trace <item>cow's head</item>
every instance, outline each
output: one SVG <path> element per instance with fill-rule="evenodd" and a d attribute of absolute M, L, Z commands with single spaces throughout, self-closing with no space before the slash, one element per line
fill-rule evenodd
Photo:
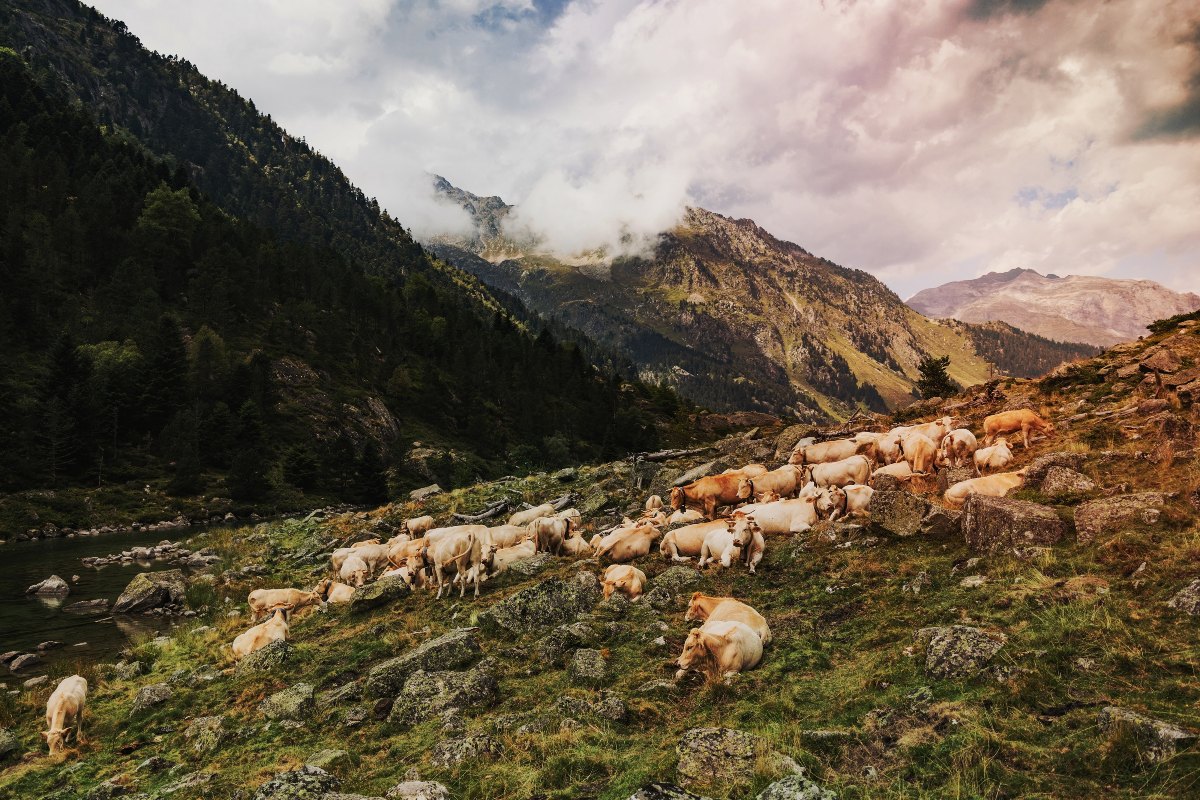
<path fill-rule="evenodd" d="M 750 498 L 755 493 L 753 479 L 744 477 L 739 482 L 737 490 L 737 495 L 738 499 L 745 500 Z"/>
<path fill-rule="evenodd" d="M 707 614 L 701 601 L 704 596 L 702 592 L 697 591 L 693 593 L 689 602 L 689 606 L 685 616 L 685 621 L 700 620 L 707 618 Z"/>
<path fill-rule="evenodd" d="M 685 500 L 685 494 L 682 487 L 673 487 L 670 494 L 670 502 L 672 510 L 677 510 L 683 507 Z"/>
<path fill-rule="evenodd" d="M 64 749 L 66 737 L 73 728 L 72 727 L 66 727 L 62 728 L 49 730 L 41 734 L 46 741 L 48 745 L 50 755 L 56 755 Z"/>
<path fill-rule="evenodd" d="M 679 669 L 676 673 L 676 680 L 682 678 L 690 668 L 704 668 L 708 671 L 712 658 L 712 654 L 708 646 L 702 629 L 698 628 L 691 631 L 685 641 L 682 652 L 676 662 Z"/>
<path fill-rule="evenodd" d="M 332 581 L 326 577 L 317 583 L 312 591 L 314 595 L 316 595 L 318 599 L 323 600 L 327 597 L 329 590 L 332 585 Z"/>

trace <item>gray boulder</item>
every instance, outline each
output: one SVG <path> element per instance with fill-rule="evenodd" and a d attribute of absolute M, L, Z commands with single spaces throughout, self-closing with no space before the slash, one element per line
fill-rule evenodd
<path fill-rule="evenodd" d="M 273 671 L 288 661 L 294 654 L 295 647 L 287 640 L 278 640 L 270 643 L 264 647 L 247 655 L 238 662 L 236 672 L 240 674 L 255 672 Z"/>
<path fill-rule="evenodd" d="M 673 784 L 656 782 L 643 787 L 630 796 L 629 800 L 708 800 L 708 798 L 690 792 Z"/>
<path fill-rule="evenodd" d="M 994 552 L 1001 549 L 1034 545 L 1047 546 L 1057 543 L 1066 534 L 1066 527 L 1053 508 L 1028 501 L 972 494 L 968 496 L 963 512 L 962 529 L 968 547 L 977 552 Z"/>
<path fill-rule="evenodd" d="M 403 579 L 397 576 L 390 577 L 382 577 L 355 590 L 349 604 L 349 608 L 352 613 L 358 613 L 383 606 L 408 596 L 412 591 Z"/>
<path fill-rule="evenodd" d="M 1096 487 L 1096 483 L 1082 473 L 1068 467 L 1052 466 L 1047 471 L 1041 485 L 1041 493 L 1051 497 L 1063 497 L 1082 494 L 1093 491 Z"/>
<path fill-rule="evenodd" d="M 1026 468 L 1025 475 L 1025 486 L 1039 486 L 1045 479 L 1049 470 L 1055 467 L 1065 468 L 1076 471 L 1082 467 L 1086 459 L 1085 455 L 1081 453 L 1059 452 L 1053 452 L 1036 457 Z"/>
<path fill-rule="evenodd" d="M 694 567 L 689 566 L 673 565 L 664 570 L 653 579 L 653 586 L 663 589 L 676 599 L 685 596 L 690 597 L 691 592 L 698 588 L 701 581 L 701 576 Z"/>
<path fill-rule="evenodd" d="M 442 488 L 436 484 L 432 484 L 421 488 L 413 490 L 409 493 L 410 500 L 415 501 L 421 501 L 433 496 L 443 493 Z"/>
<path fill-rule="evenodd" d="M 873 527 L 887 533 L 898 536 L 911 536 L 920 532 L 922 523 L 931 507 L 927 500 L 904 491 L 886 490 L 876 490 L 872 496 L 868 508 Z"/>
<path fill-rule="evenodd" d="M 600 650 L 583 648 L 576 651 L 573 655 L 568 666 L 568 673 L 573 680 L 584 684 L 597 685 L 604 683 L 608 678 L 608 671 L 606 661 Z"/>
<path fill-rule="evenodd" d="M 327 793 L 336 791 L 340 786 L 340 781 L 321 768 L 304 766 L 299 769 L 281 773 L 259 787 L 251 800 L 302 800 L 322 798 Z"/>
<path fill-rule="evenodd" d="M 1102 709 L 1098 717 L 1099 728 L 1111 737 L 1121 732 L 1132 736 L 1138 745 L 1140 759 L 1147 763 L 1157 763 L 1167 760 L 1180 750 L 1191 746 L 1197 739 L 1197 733 L 1125 708 L 1109 706 Z"/>
<path fill-rule="evenodd" d="M 55 597 L 64 597 L 68 595 L 70 591 L 70 586 L 65 580 L 56 575 L 51 575 L 50 577 L 27 588 L 26 595 L 33 595 Z"/>
<path fill-rule="evenodd" d="M 553 563 L 555 559 L 550 553 L 540 552 L 529 558 L 524 558 L 514 563 L 510 564 L 505 574 L 511 574 L 515 579 L 528 578 L 537 574 Z"/>
<path fill-rule="evenodd" d="M 955 536 L 961 532 L 962 519 L 963 513 L 959 510 L 948 509 L 938 505 L 931 505 L 920 525 L 920 533 L 927 536 L 942 537 Z"/>
<path fill-rule="evenodd" d="M 1133 526 L 1157 524 L 1164 502 L 1164 496 L 1157 492 L 1143 492 L 1091 500 L 1078 506 L 1075 511 L 1075 524 L 1079 541 L 1085 543 L 1091 542 L 1098 537 L 1116 533 Z"/>
<path fill-rule="evenodd" d="M 837 794 L 824 789 L 802 773 L 797 773 L 786 777 L 770 785 L 756 796 L 756 800 L 836 800 Z"/>
<path fill-rule="evenodd" d="M 310 684 L 301 682 L 273 694 L 260 703 L 259 709 L 268 719 L 302 721 L 310 717 L 316 709 L 314 687 Z"/>
<path fill-rule="evenodd" d="M 430 781 L 408 780 L 398 784 L 387 791 L 385 796 L 390 800 L 450 800 L 449 790 L 443 784 Z"/>
<path fill-rule="evenodd" d="M 145 612 L 167 605 L 181 604 L 184 600 L 186 584 L 182 570 L 175 569 L 154 573 L 141 573 L 133 578 L 112 607 L 113 614 L 126 613 Z"/>
<path fill-rule="evenodd" d="M 153 707 L 170 701 L 174 696 L 174 691 L 167 683 L 158 683 L 144 686 L 137 692 L 131 709 L 130 716 L 135 716 Z"/>
<path fill-rule="evenodd" d="M 916 642 L 925 648 L 926 656 L 925 665 L 926 673 L 937 678 L 959 680 L 975 675 L 986 665 L 1005 644 L 1006 638 L 1003 634 L 986 632 L 977 628 L 959 625 L 921 628 L 915 635 Z"/>
<path fill-rule="evenodd" d="M 488 707 L 496 701 L 498 694 L 498 683 L 489 670 L 478 666 L 468 671 L 432 671 L 418 670 L 408 677 L 401 692 L 396 698 L 388 717 L 389 722 L 403 726 L 409 726 L 424 720 L 438 716 L 448 708 L 473 708 Z"/>
<path fill-rule="evenodd" d="M 19 753 L 20 747 L 19 742 L 15 734 L 10 730 L 6 728 L 0 728 L 0 761 L 6 760 L 9 757 Z"/>
<path fill-rule="evenodd" d="M 884 473 L 877 476 L 871 479 L 871 485 L 877 492 L 882 491 L 906 491 L 906 484 L 895 476 Z"/>
<path fill-rule="evenodd" d="M 184 733 L 185 740 L 192 751 L 197 754 L 202 755 L 216 752 L 226 736 L 223 716 L 204 716 L 195 718 Z"/>
<path fill-rule="evenodd" d="M 1168 603 L 1170 607 L 1193 616 L 1200 614 L 1200 579 L 1196 579 L 1176 593 Z"/>
<path fill-rule="evenodd" d="M 534 652 L 538 663 L 545 665 L 560 665 L 568 650 L 594 644 L 599 641 L 599 635 L 593 627 L 582 621 L 558 626 L 553 631 L 534 645 Z"/>
<path fill-rule="evenodd" d="M 393 696 L 400 691 L 408 677 L 418 670 L 452 670 L 470 666 L 483 656 L 476 629 L 472 628 L 463 628 L 454 630 L 430 640 L 402 655 L 376 664 L 369 671 L 365 688 L 367 695 L 374 697 Z"/>
<path fill-rule="evenodd" d="M 938 471 L 937 484 L 939 491 L 943 493 L 952 486 L 960 482 L 971 479 L 976 477 L 975 471 L 968 467 L 960 467 L 956 468 L 946 468 Z"/>
<path fill-rule="evenodd" d="M 762 766 L 781 772 L 797 771 L 798 767 L 792 759 L 774 751 L 759 737 L 743 731 L 727 728 L 694 728 L 685 732 L 676 747 L 679 758 L 677 772 L 680 784 L 686 788 L 710 786 L 723 789 L 743 787 L 749 784 L 758 768 Z M 765 750 L 767 762 L 764 766 L 759 760 Z"/>
<path fill-rule="evenodd" d="M 41 662 L 41 657 L 36 654 L 31 653 L 20 655 L 13 659 L 9 663 L 9 669 L 14 673 L 24 668 L 34 666 Z"/>
<path fill-rule="evenodd" d="M 443 740 L 435 745 L 430 754 L 430 761 L 433 766 L 441 768 L 452 768 L 466 762 L 492 761 L 503 752 L 499 741 L 486 734 L 478 733 L 459 738 L 455 737 Z"/>
<path fill-rule="evenodd" d="M 600 583 L 594 574 L 582 572 L 570 579 L 551 578 L 519 592 L 497 603 L 479 615 L 479 625 L 490 633 L 506 632 L 512 634 L 521 634 L 570 622 L 591 609 L 602 598 Z"/>

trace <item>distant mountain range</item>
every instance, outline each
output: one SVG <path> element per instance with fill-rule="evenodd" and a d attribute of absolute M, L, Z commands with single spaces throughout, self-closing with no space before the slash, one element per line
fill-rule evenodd
<path fill-rule="evenodd" d="M 956 281 L 919 292 L 907 301 L 910 307 L 932 318 L 950 318 L 973 323 L 1000 321 L 1054 340 L 1083 342 L 1103 346 L 1136 339 L 1145 333 L 1145 326 L 1151 321 L 1200 309 L 1200 294 L 1175 292 L 1151 280 L 1125 280 L 1077 275 L 1061 277 L 1052 274 L 1044 276 L 1031 269 L 1015 269 L 1002 273 L 991 272 L 974 280 Z"/>
<path fill-rule="evenodd" d="M 596 255 L 567 262 L 541 251 L 534 237 L 509 234 L 504 225 L 513 208 L 498 197 L 481 197 L 434 176 L 435 189 L 449 202 L 462 207 L 476 223 L 471 234 L 434 236 L 425 244 L 439 256 L 478 277 L 483 283 L 635 365 L 644 379 L 665 381 L 696 402 L 715 409 L 753 409 L 811 417 L 844 417 L 860 406 L 878 410 L 910 401 L 922 356 L 950 356 L 952 378 L 965 385 L 987 380 L 997 362 L 1036 366 L 1037 374 L 1066 360 L 1093 353 L 1093 348 L 1050 342 L 1021 331 L 930 320 L 909 308 L 885 285 L 866 272 L 845 268 L 771 235 L 749 219 L 736 220 L 699 208 L 689 208 L 678 225 L 660 235 L 652 254 L 609 259 Z"/>

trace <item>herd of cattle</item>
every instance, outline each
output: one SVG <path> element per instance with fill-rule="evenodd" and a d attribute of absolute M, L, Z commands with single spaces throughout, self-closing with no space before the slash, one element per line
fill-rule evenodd
<path fill-rule="evenodd" d="M 967 428 L 954 428 L 950 417 L 882 432 L 860 432 L 849 438 L 796 446 L 786 464 L 772 470 L 755 463 L 671 489 L 668 508 L 657 494 L 648 498 L 641 515 L 584 539 L 579 510 L 558 511 L 550 503 L 519 511 L 498 527 L 474 524 L 437 527 L 431 515 L 404 520 L 399 533 L 387 541 L 367 540 L 333 551 L 330 575 L 309 591 L 292 588 L 252 590 L 247 600 L 255 624 L 234 639 L 230 647 L 236 660 L 288 636 L 290 615 L 304 608 L 350 602 L 356 590 L 375 578 L 398 578 L 414 590 L 436 588 L 438 598 L 458 584 L 461 598 L 469 585 L 478 597 L 481 585 L 518 562 L 542 553 L 611 562 L 601 576 L 604 598 L 621 592 L 635 602 L 642 596 L 648 577 L 631 563 L 649 555 L 655 543 L 664 559 L 727 568 L 742 562 L 752 575 L 765 552 L 767 535 L 801 533 L 821 520 L 866 514 L 878 478 L 885 474 L 903 483 L 935 472 L 938 468 L 974 466 L 977 477 L 955 483 L 944 492 L 945 505 L 959 508 L 970 494 L 1001 496 L 1023 483 L 1024 471 L 1000 472 L 1014 460 L 1006 435 L 1020 434 L 1027 449 L 1030 433 L 1053 434 L 1054 426 L 1030 410 L 1016 410 L 985 418 L 983 446 Z M 677 679 L 692 669 L 717 677 L 756 667 L 771 636 L 766 620 L 755 609 L 733 598 L 710 596 L 695 592 L 684 619 L 704 621 L 688 635 L 678 660 Z M 88 687 L 78 675 L 63 679 L 48 701 L 46 738 L 52 754 L 62 747 L 72 719 L 78 728 Z"/>

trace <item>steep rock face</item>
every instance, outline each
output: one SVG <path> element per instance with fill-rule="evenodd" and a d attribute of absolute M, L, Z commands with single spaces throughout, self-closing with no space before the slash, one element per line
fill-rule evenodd
<path fill-rule="evenodd" d="M 1136 339 L 1145 333 L 1145 325 L 1155 320 L 1200 309 L 1200 295 L 1192 293 L 1180 294 L 1149 280 L 1121 280 L 1089 276 L 1045 276 L 1029 269 L 1015 269 L 1004 273 L 989 273 L 977 279 L 953 282 L 919 292 L 908 300 L 908 305 L 925 315 L 936 318 L 949 318 L 978 323 L 999 320 L 1027 331 L 1060 341 L 1078 341 L 1103 346 Z"/>

